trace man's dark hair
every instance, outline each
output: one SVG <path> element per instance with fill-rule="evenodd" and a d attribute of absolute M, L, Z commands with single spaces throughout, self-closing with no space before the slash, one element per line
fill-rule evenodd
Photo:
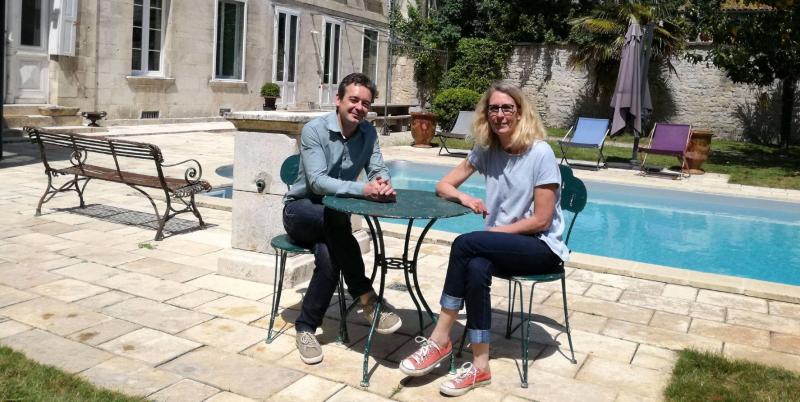
<path fill-rule="evenodd" d="M 372 102 L 378 96 L 378 92 L 375 84 L 369 77 L 362 73 L 351 73 L 342 79 L 339 85 L 337 93 L 339 99 L 343 99 L 345 92 L 346 87 L 351 84 L 354 84 L 363 86 L 370 90 L 372 95 Z"/>

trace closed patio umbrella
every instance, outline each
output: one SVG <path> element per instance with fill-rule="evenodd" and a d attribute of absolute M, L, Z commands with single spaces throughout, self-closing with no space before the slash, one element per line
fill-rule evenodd
<path fill-rule="evenodd" d="M 614 109 L 610 134 L 615 134 L 627 127 L 634 133 L 635 139 L 632 159 L 636 160 L 636 154 L 638 146 L 638 139 L 642 133 L 642 113 L 652 111 L 652 106 L 647 78 L 647 69 L 648 59 L 647 54 L 643 55 L 643 44 L 645 37 L 639 24 L 632 21 L 627 31 L 622 49 L 621 59 L 616 86 L 612 99 L 611 106 Z"/>

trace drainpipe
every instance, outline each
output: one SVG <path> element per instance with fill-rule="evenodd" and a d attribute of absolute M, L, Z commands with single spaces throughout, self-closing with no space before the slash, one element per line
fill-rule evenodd
<path fill-rule="evenodd" d="M 395 0 L 389 0 L 389 37 L 387 49 L 387 58 L 386 77 L 384 99 L 384 114 L 385 118 L 381 134 L 389 136 L 388 121 L 388 107 L 391 95 L 390 92 L 390 85 L 392 74 L 391 68 L 392 54 L 392 46 L 394 42 L 394 29 L 393 18 L 395 4 Z"/>
<path fill-rule="evenodd" d="M 99 50 L 100 44 L 99 40 L 100 36 L 99 33 L 100 23 L 100 6 L 101 0 L 96 0 L 95 30 L 94 58 L 95 66 L 95 86 L 94 103 L 93 111 L 99 112 L 99 68 Z"/>
<path fill-rule="evenodd" d="M 2 63 L 0 63 L 0 78 L 2 81 L 2 97 L 2 102 L 0 102 L 0 116 L 4 116 L 3 109 L 6 94 L 5 89 L 6 78 L 5 74 L 6 48 L 6 44 L 7 36 L 5 30 L 5 12 L 6 4 L 4 0 L 0 6 L 0 26 L 2 29 L 3 35 L 0 46 L 0 53 L 2 53 Z M 0 123 L 0 159 L 2 159 L 3 155 L 2 133 L 4 129 L 5 124 Z"/>

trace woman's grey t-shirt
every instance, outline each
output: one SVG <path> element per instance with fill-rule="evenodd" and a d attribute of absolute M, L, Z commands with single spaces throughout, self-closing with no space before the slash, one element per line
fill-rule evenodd
<path fill-rule="evenodd" d="M 501 149 L 474 147 L 468 156 L 468 162 L 486 177 L 486 206 L 489 213 L 485 221 L 487 228 L 511 224 L 519 220 L 532 216 L 534 211 L 533 201 L 534 187 L 554 183 L 560 185 L 556 191 L 555 209 L 550 227 L 536 236 L 544 241 L 555 254 L 565 261 L 569 259 L 569 251 L 562 238 L 565 226 L 561 205 L 561 180 L 560 171 L 551 147 L 544 141 L 536 141 L 532 147 L 522 154 L 510 154 Z"/>

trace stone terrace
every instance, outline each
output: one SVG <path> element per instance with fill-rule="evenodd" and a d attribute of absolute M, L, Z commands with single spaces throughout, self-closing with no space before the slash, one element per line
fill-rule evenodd
<path fill-rule="evenodd" d="M 40 218 L 32 216 L 47 180 L 28 143 L 5 144 L 7 158 L 0 162 L 0 223 L 4 229 L 0 234 L 0 342 L 38 361 L 58 367 L 101 386 L 162 401 L 201 401 L 288 400 L 328 401 L 389 400 L 409 401 L 442 399 L 437 390 L 444 368 L 426 377 L 409 379 L 397 370 L 398 361 L 414 349 L 413 332 L 417 326 L 412 302 L 402 291 L 387 290 L 388 297 L 406 321 L 399 335 L 375 337 L 371 362 L 371 387 L 359 388 L 362 353 L 368 327 L 351 315 L 351 345 L 336 345 L 337 311 L 332 307 L 320 336 L 326 358 L 320 365 L 304 366 L 295 349 L 293 323 L 305 285 L 285 290 L 277 326 L 285 331 L 270 345 L 264 343 L 272 286 L 215 275 L 217 259 L 230 244 L 230 213 L 220 209 L 200 208 L 210 228 L 192 231 L 197 221 L 185 214 L 166 229 L 179 232 L 160 242 L 153 241 L 152 212 L 146 200 L 124 185 L 92 181 L 86 189 L 87 209 L 80 210 L 75 194 L 61 194 L 46 205 Z M 690 347 L 800 370 L 800 305 L 568 267 L 568 296 L 577 364 L 570 364 L 563 354 L 569 353 L 565 336 L 560 331 L 563 318 L 558 287 L 548 284 L 537 286 L 535 310 L 542 324 L 532 330 L 530 388 L 521 389 L 518 376 L 519 339 L 503 339 L 506 282 L 496 280 L 492 289 L 496 315 L 492 367 L 494 380 L 490 386 L 471 392 L 462 400 L 619 401 L 660 400 L 678 350 Z M 231 181 L 212 173 L 219 166 L 232 163 L 233 134 L 201 132 L 129 137 L 159 145 L 170 162 L 194 157 L 202 162 L 206 177 L 216 186 Z M 427 301 L 436 306 L 446 267 L 448 246 L 424 245 L 420 276 Z M 386 288 L 402 282 L 401 275 L 391 274 Z M 395 158 L 403 157 L 404 148 L 386 149 Z M 399 241 L 390 241 L 389 253 L 399 253 Z M 189 137 L 197 145 L 190 151 L 185 146 Z M 609 172 L 612 176 L 631 173 Z"/>

